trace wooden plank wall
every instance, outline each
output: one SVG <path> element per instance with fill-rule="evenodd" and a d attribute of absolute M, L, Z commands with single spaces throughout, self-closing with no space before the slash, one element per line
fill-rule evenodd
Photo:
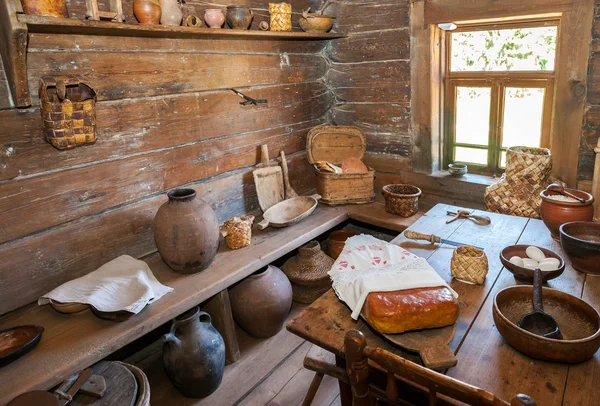
<path fill-rule="evenodd" d="M 30 34 L 27 75 L 36 105 L 39 76 L 50 73 L 76 74 L 98 91 L 96 144 L 60 152 L 42 140 L 39 106 L 23 109 L 11 109 L 3 72 L 0 78 L 0 254 L 0 314 L 35 301 L 42 294 L 68 280 L 86 274 L 114 257 L 126 253 L 138 258 L 155 251 L 151 225 L 156 209 L 166 200 L 165 191 L 178 186 L 194 187 L 216 209 L 220 220 L 258 209 L 251 173 L 259 158 L 259 144 L 268 143 L 272 158 L 283 149 L 290 158 L 292 185 L 301 193 L 314 188 L 312 172 L 306 160 L 305 139 L 308 130 L 325 122 L 335 98 L 324 81 L 328 65 L 322 53 L 326 43 L 321 41 L 279 41 L 129 38 L 66 35 L 46 35 Z M 239 97 L 226 89 L 235 87 L 251 96 L 268 99 L 268 106 L 239 106 Z M 71 17 L 82 17 L 85 3 L 81 0 L 69 0 Z M 201 15 L 209 3 L 186 2 L 186 12 Z M 259 8 L 257 21 L 266 16 L 266 3 L 250 0 L 250 6 Z M 124 5 L 128 22 L 132 22 L 131 0 Z M 293 1 L 294 10 L 308 6 L 306 0 Z M 211 4 L 230 4 L 226 0 Z"/>

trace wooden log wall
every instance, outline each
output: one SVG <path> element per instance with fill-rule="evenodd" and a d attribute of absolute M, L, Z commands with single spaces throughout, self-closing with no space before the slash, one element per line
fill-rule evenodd
<path fill-rule="evenodd" d="M 283 149 L 290 160 L 291 183 L 298 192 L 307 192 L 314 187 L 313 173 L 306 159 L 305 138 L 310 128 L 327 122 L 327 113 L 335 99 L 325 81 L 329 62 L 322 55 L 326 41 L 300 41 L 208 39 L 127 38 L 94 36 L 29 34 L 28 75 L 34 106 L 27 109 L 12 109 L 3 71 L 0 76 L 0 228 L 0 315 L 32 302 L 51 289 L 69 280 L 83 275 L 121 254 L 140 257 L 156 251 L 151 226 L 156 209 L 166 200 L 165 191 L 178 186 L 192 187 L 216 209 L 220 221 L 258 209 L 251 172 L 259 157 L 260 144 L 268 143 L 272 159 Z M 57 73 L 76 74 L 97 91 L 97 144 L 59 152 L 43 140 L 37 94 L 40 75 Z M 268 105 L 240 107 L 240 98 L 228 90 L 232 86 L 253 97 L 268 99 Z M 265 1 L 250 0 L 250 6 L 258 8 L 255 26 L 268 15 Z M 186 2 L 186 13 L 202 16 L 208 3 Z M 71 17 L 83 17 L 85 1 L 71 0 L 69 6 Z M 130 0 L 123 2 L 127 21 L 134 22 Z M 299 11 L 311 4 L 304 0 L 293 1 L 293 8 Z M 232 3 L 226 0 L 220 0 L 209 5 Z"/>

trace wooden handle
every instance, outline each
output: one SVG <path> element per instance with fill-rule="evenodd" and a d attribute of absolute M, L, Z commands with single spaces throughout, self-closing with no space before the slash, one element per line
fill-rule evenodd
<path fill-rule="evenodd" d="M 287 199 L 298 196 L 294 189 L 292 188 L 289 180 L 289 176 L 287 162 L 284 151 L 280 151 L 280 152 L 283 176 L 284 183 L 285 187 L 285 198 Z"/>
<path fill-rule="evenodd" d="M 432 244 L 436 243 L 440 243 L 441 241 L 440 237 L 436 236 L 432 234 L 425 234 L 409 230 L 406 230 L 404 233 L 405 237 L 410 239 L 417 240 L 422 240 L 431 242 Z"/>
<path fill-rule="evenodd" d="M 457 365 L 457 359 L 455 355 L 448 346 L 439 346 L 437 347 L 433 347 L 422 349 L 419 353 L 424 365 L 428 368 L 436 370 L 439 370 L 453 367 Z"/>
<path fill-rule="evenodd" d="M 259 230 L 263 230 L 267 228 L 269 225 L 270 224 L 268 220 L 267 219 L 263 219 L 262 221 L 258 223 L 258 228 Z"/>
<path fill-rule="evenodd" d="M 543 312 L 543 307 L 542 290 L 543 280 L 542 273 L 540 268 L 536 268 L 534 272 L 533 296 L 532 300 L 533 302 L 533 310 L 536 312 Z"/>
<path fill-rule="evenodd" d="M 269 167 L 269 157 L 268 148 L 267 144 L 263 144 L 262 146 L 261 144 L 261 159 L 264 166 L 265 167 Z"/>

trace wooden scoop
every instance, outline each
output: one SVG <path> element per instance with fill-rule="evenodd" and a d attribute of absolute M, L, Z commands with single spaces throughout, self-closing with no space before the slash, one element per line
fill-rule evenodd
<path fill-rule="evenodd" d="M 533 301 L 533 311 L 522 317 L 518 324 L 519 327 L 534 334 L 548 338 L 562 340 L 563 338 L 557 323 L 553 317 L 543 311 L 542 274 L 540 269 L 536 268 L 534 272 Z"/>
<path fill-rule="evenodd" d="M 564 190 L 563 186 L 557 183 L 552 183 L 554 184 L 549 185 L 546 190 L 553 191 L 565 196 L 570 197 L 577 200 L 577 201 L 581 203 L 585 203 L 586 201 L 585 199 L 577 196 L 565 190 Z"/>

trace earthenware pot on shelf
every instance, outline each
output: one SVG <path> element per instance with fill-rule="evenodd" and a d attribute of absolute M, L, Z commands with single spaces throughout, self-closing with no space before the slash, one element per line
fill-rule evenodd
<path fill-rule="evenodd" d="M 202 271 L 211 264 L 217 252 L 219 244 L 219 227 L 217 217 L 210 205 L 201 199 L 196 197 L 196 192 L 192 189 L 176 189 L 168 193 L 168 200 L 159 209 L 154 220 L 154 237 L 159 252 L 162 258 L 169 267 L 180 273 L 194 273 Z"/>
<path fill-rule="evenodd" d="M 207 25 L 211 28 L 221 28 L 225 21 L 225 17 L 221 9 L 205 9 L 204 19 Z"/>
<path fill-rule="evenodd" d="M 562 224 L 575 221 L 590 221 L 593 219 L 594 211 L 593 207 L 594 197 L 590 194 L 584 191 L 565 188 L 564 190 L 578 197 L 585 199 L 584 204 L 577 201 L 563 201 L 565 198 L 557 192 L 546 189 L 540 193 L 542 201 L 540 207 L 540 215 L 545 225 L 550 231 L 553 238 L 558 241 L 560 237 L 559 229 Z"/>
<path fill-rule="evenodd" d="M 231 306 L 234 319 L 242 328 L 252 336 L 258 338 L 268 338 L 280 331 L 289 313 L 292 303 L 292 286 L 284 273 L 276 267 L 269 265 L 265 270 L 252 274 L 232 288 L 229 293 Z"/>
<path fill-rule="evenodd" d="M 200 311 L 197 306 L 174 320 L 170 332 L 163 337 L 163 362 L 167 375 L 176 388 L 185 396 L 195 398 L 202 398 L 210 395 L 218 388 L 222 380 L 225 363 L 225 347 L 224 340 L 211 323 L 211 318 L 208 313 Z"/>
<path fill-rule="evenodd" d="M 162 25 L 169 26 L 180 26 L 182 21 L 183 15 L 181 7 L 179 0 L 160 0 L 161 13 L 160 22 Z"/>
<path fill-rule="evenodd" d="M 559 229 L 561 245 L 574 268 L 579 271 L 592 274 L 600 274 L 600 223 L 585 221 L 587 222 L 580 221 L 563 224 Z"/>
<path fill-rule="evenodd" d="M 160 4 L 158 0 L 134 0 L 133 5 L 134 14 L 139 23 L 144 24 L 159 24 L 161 16 L 161 8 Z"/>
<path fill-rule="evenodd" d="M 236 5 L 232 6 L 228 6 L 227 9 L 226 20 L 229 27 L 233 29 L 238 29 L 245 30 L 249 29 L 252 23 L 254 15 L 251 9 L 247 6 L 239 6 Z"/>

